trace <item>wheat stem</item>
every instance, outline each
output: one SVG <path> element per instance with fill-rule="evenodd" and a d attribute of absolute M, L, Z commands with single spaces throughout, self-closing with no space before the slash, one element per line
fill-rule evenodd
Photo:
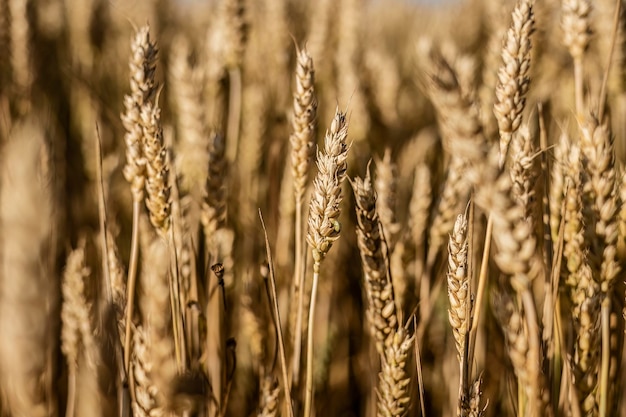
<path fill-rule="evenodd" d="M 127 294 L 126 323 L 124 343 L 124 367 L 127 375 L 129 373 L 129 369 L 131 353 L 132 320 L 134 309 L 134 296 L 137 278 L 138 255 L 139 249 L 139 220 L 141 204 L 141 200 L 133 200 L 133 211 L 131 243 L 129 266 L 127 282 Z"/>
<path fill-rule="evenodd" d="M 305 395 L 304 412 L 303 417 L 311 417 L 311 412 L 313 393 L 313 331 L 315 320 L 315 309 L 319 276 L 320 262 L 314 262 L 313 271 L 314 269 L 309 312 L 308 323 L 307 346 L 306 369 Z"/>

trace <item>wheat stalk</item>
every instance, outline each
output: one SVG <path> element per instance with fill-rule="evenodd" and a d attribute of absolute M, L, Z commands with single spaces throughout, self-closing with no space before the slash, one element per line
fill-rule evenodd
<path fill-rule="evenodd" d="M 314 189 L 310 204 L 308 223 L 307 241 L 312 250 L 313 264 L 313 279 L 308 321 L 306 379 L 304 417 L 311 417 L 313 386 L 313 332 L 315 312 L 315 304 L 319 277 L 320 265 L 332 246 L 333 242 L 337 240 L 341 230 L 341 226 L 338 220 L 340 213 L 340 204 L 342 200 L 341 186 L 346 176 L 348 151 L 350 146 L 346 143 L 348 124 L 346 115 L 337 109 L 329 129 L 326 133 L 323 153 L 319 151 L 317 157 L 318 172 L 313 184 Z"/>
<path fill-rule="evenodd" d="M 142 121 L 142 108 L 153 99 L 156 92 L 154 77 L 156 65 L 157 50 L 155 44 L 150 41 L 149 26 L 144 26 L 136 32 L 131 42 L 131 56 L 129 60 L 130 78 L 130 94 L 124 97 L 125 113 L 120 117 L 126 130 L 124 137 L 126 145 L 126 164 L 123 171 L 126 179 L 130 184 L 131 191 L 133 198 L 133 214 L 131 244 L 131 252 L 129 264 L 127 286 L 126 328 L 124 342 L 124 364 L 127 374 L 129 370 L 131 337 L 131 325 L 134 307 L 134 297 L 138 259 L 138 245 L 140 205 L 143 198 L 146 178 L 146 163 L 144 155 L 143 142 L 144 129 Z"/>
<path fill-rule="evenodd" d="M 290 142 L 292 147 L 291 158 L 291 170 L 293 181 L 295 201 L 295 258 L 293 291 L 295 298 L 294 302 L 297 308 L 294 341 L 293 370 L 293 383 L 297 386 L 299 382 L 302 335 L 302 325 L 304 305 L 304 279 L 306 264 L 306 253 L 302 234 L 304 230 L 303 217 L 303 201 L 307 183 L 311 160 L 314 152 L 315 134 L 317 114 L 317 100 L 314 89 L 315 75 L 313 61 L 307 50 L 305 48 L 297 51 L 296 78 L 296 85 L 293 104 L 294 112 L 292 124 L 293 132 L 290 137 Z"/>

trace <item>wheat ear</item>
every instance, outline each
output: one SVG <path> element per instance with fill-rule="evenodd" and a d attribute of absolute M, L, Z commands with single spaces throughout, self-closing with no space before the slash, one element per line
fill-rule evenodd
<path fill-rule="evenodd" d="M 512 22 L 507 32 L 502 51 L 502 65 L 498 71 L 498 82 L 496 86 L 496 100 L 494 106 L 494 111 L 498 125 L 500 140 L 500 165 L 504 164 L 508 151 L 509 144 L 514 134 L 520 126 L 530 81 L 529 75 L 530 65 L 531 36 L 534 30 L 534 17 L 532 0 L 518 0 L 512 14 Z"/>
<path fill-rule="evenodd" d="M 397 220 L 397 211 L 396 207 L 397 201 L 397 167 L 391 158 L 391 150 L 387 148 L 382 159 L 376 160 L 375 169 L 375 179 L 374 186 L 377 196 L 376 200 L 377 210 L 384 232 L 384 236 L 388 246 L 388 250 L 391 255 L 394 251 L 395 245 L 398 239 L 401 227 Z"/>
<path fill-rule="evenodd" d="M 133 212 L 131 246 L 131 250 L 128 273 L 127 290 L 126 327 L 124 342 L 124 365 L 128 374 L 131 350 L 131 325 L 134 308 L 134 296 L 136 280 L 138 259 L 138 251 L 139 219 L 146 178 L 146 164 L 143 152 L 143 126 L 141 116 L 143 106 L 152 100 L 156 92 L 154 77 L 156 65 L 157 50 L 155 44 L 150 41 L 149 26 L 144 26 L 136 32 L 131 42 L 131 56 L 129 60 L 130 78 L 130 94 L 124 97 L 125 113 L 120 117 L 126 130 L 124 137 L 126 145 L 126 164 L 124 168 L 124 177 L 129 181 L 133 200 Z"/>
<path fill-rule="evenodd" d="M 91 355 L 95 346 L 90 314 L 90 307 L 85 295 L 85 279 L 91 275 L 85 264 L 85 255 L 83 247 L 72 251 L 68 256 L 62 284 L 63 302 L 61 313 L 62 326 L 61 335 L 61 348 L 68 361 L 69 372 L 68 391 L 68 404 L 66 412 L 66 417 L 74 417 L 76 381 L 79 357 L 87 358 L 87 364 L 93 368 L 95 364 Z"/>
<path fill-rule="evenodd" d="M 261 383 L 260 403 L 259 410 L 257 417 L 277 417 L 279 414 L 279 401 L 280 387 L 277 380 L 270 376 L 266 376 Z"/>
<path fill-rule="evenodd" d="M 172 322 L 176 318 L 172 316 L 172 308 L 170 296 L 170 267 L 168 246 L 162 239 L 156 238 L 143 256 L 141 281 L 143 292 L 140 298 L 142 314 L 144 318 L 144 326 L 148 342 L 147 347 L 150 359 L 155 366 L 150 376 L 158 392 L 155 396 L 158 406 L 165 407 L 170 396 L 172 384 L 176 370 L 175 360 L 178 356 L 171 334 Z"/>
<path fill-rule="evenodd" d="M 590 1 L 586 0 L 563 0 L 561 3 L 561 24 L 564 36 L 563 41 L 574 61 L 574 74 L 576 111 L 579 116 L 582 115 L 584 106 L 583 85 L 583 58 L 591 37 L 590 20 L 590 15 L 592 8 Z"/>
<path fill-rule="evenodd" d="M 356 227 L 357 239 L 364 275 L 364 284 L 368 300 L 367 313 L 372 338 L 375 342 L 378 353 L 383 357 L 387 348 L 392 344 L 395 330 L 398 322 L 392 282 L 389 273 L 389 261 L 383 239 L 381 235 L 382 227 L 377 211 L 377 199 L 373 189 L 369 169 L 364 179 L 357 177 L 352 182 L 356 205 L 357 223 Z"/>
<path fill-rule="evenodd" d="M 410 394 L 409 390 L 410 378 L 406 367 L 408 356 L 414 341 L 414 336 L 410 335 L 406 329 L 400 327 L 392 333 L 391 344 L 385 348 L 385 353 L 382 359 L 382 369 L 379 375 L 379 381 L 377 391 L 377 417 L 403 417 L 407 415 L 410 404 Z"/>
<path fill-rule="evenodd" d="M 488 163 L 474 169 L 470 174 L 472 183 L 477 185 L 475 196 L 477 205 L 489 211 L 493 221 L 493 236 L 498 252 L 494 257 L 499 269 L 509 277 L 511 285 L 518 296 L 523 307 L 523 319 L 528 344 L 527 359 L 527 371 L 533 376 L 528 380 L 527 390 L 531 413 L 535 415 L 542 415 L 550 410 L 545 408 L 547 402 L 543 395 L 547 393 L 541 371 L 541 357 L 540 332 L 535 303 L 531 291 L 531 284 L 541 273 L 541 260 L 537 251 L 537 243 L 530 224 L 523 218 L 524 209 L 520 204 L 512 199 L 510 173 L 500 171 L 496 164 L 494 152 L 490 152 Z"/>
<path fill-rule="evenodd" d="M 609 321 L 612 307 L 611 300 L 616 278 L 621 269 L 616 259 L 618 232 L 619 227 L 617 218 L 621 205 L 617 184 L 613 140 L 606 121 L 600 121 L 592 115 L 580 124 L 580 145 L 583 156 L 583 166 L 585 170 L 585 192 L 586 204 L 590 211 L 587 216 L 587 223 L 588 240 L 592 246 L 589 256 L 590 265 L 594 274 L 594 278 L 600 285 L 601 296 L 602 338 L 602 356 L 599 388 L 600 392 L 600 415 L 605 416 L 610 407 L 608 394 L 610 381 L 609 370 L 611 358 L 610 325 Z"/>
<path fill-rule="evenodd" d="M 332 246 L 333 242 L 337 240 L 341 230 L 341 226 L 338 220 L 341 210 L 340 205 L 342 198 L 341 187 L 346 175 L 349 146 L 346 141 L 348 125 L 346 115 L 337 109 L 329 129 L 326 133 L 323 153 L 318 151 L 317 160 L 318 172 L 314 182 L 314 189 L 310 204 L 308 223 L 307 241 L 312 250 L 313 264 L 313 279 L 308 321 L 306 375 L 304 417 L 310 417 L 313 393 L 313 332 L 315 316 L 315 304 L 321 263 Z"/>
<path fill-rule="evenodd" d="M 303 214 L 303 203 L 310 167 L 310 163 L 314 153 L 315 134 L 317 113 L 317 101 L 314 88 L 315 76 L 313 61 L 307 50 L 303 48 L 297 52 L 296 76 L 296 84 L 294 98 L 293 132 L 290 137 L 291 149 L 291 169 L 294 187 L 295 203 L 295 251 L 294 282 L 293 287 L 297 311 L 294 338 L 293 373 L 293 383 L 296 387 L 299 382 L 302 341 L 302 325 L 304 305 L 304 279 L 306 264 L 306 251 L 304 239 L 302 235 L 304 231 Z"/>
<path fill-rule="evenodd" d="M 412 239 L 416 253 L 414 278 L 417 285 L 423 274 L 424 270 L 426 239 L 425 241 L 428 223 L 430 216 L 430 209 L 432 202 L 431 172 L 429 168 L 426 164 L 422 163 L 415 167 L 412 194 L 409 207 L 409 226 Z"/>

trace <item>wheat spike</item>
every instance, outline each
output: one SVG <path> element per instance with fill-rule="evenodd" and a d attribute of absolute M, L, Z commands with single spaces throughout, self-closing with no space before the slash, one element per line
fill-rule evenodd
<path fill-rule="evenodd" d="M 291 160 L 295 197 L 297 202 L 301 202 L 304 196 L 308 175 L 310 162 L 314 153 L 314 141 L 317 113 L 317 101 L 314 88 L 315 76 L 313 61 L 307 50 L 303 48 L 297 52 L 296 77 L 296 86 L 293 105 L 294 111 L 292 124 L 293 132 L 290 137 L 290 142 L 292 147 Z"/>
<path fill-rule="evenodd" d="M 414 337 L 409 335 L 405 329 L 401 327 L 392 333 L 391 344 L 385 348 L 385 353 L 382 359 L 382 369 L 379 375 L 379 379 L 377 391 L 377 417 L 403 417 L 407 414 L 410 404 L 410 397 L 409 390 L 410 378 L 406 366 L 408 357 L 414 341 Z"/>
<path fill-rule="evenodd" d="M 385 238 L 390 253 L 393 253 L 401 227 L 397 220 L 396 212 L 397 196 L 397 166 L 391 159 L 391 150 L 387 148 L 382 159 L 376 161 L 375 181 L 374 184 L 377 196 L 376 200 L 377 210 L 383 229 Z"/>
<path fill-rule="evenodd" d="M 226 186 L 227 162 L 225 156 L 225 143 L 224 138 L 221 134 L 214 132 L 211 137 L 209 143 L 209 160 L 208 175 L 206 180 L 205 193 L 205 200 L 202 207 L 201 221 L 206 239 L 212 239 L 216 231 L 225 226 L 227 212 L 226 199 Z"/>
<path fill-rule="evenodd" d="M 172 382 L 176 371 L 175 362 L 174 342 L 172 338 L 172 310 L 170 302 L 170 289 L 168 277 L 169 272 L 169 254 L 167 245 L 161 238 L 157 238 L 152 243 L 143 257 L 141 283 L 143 290 L 140 300 L 141 311 L 144 318 L 145 338 L 149 341 L 146 345 L 151 363 L 159 365 L 153 367 L 150 378 L 157 390 L 155 396 L 158 407 L 165 407 L 171 392 Z"/>
<path fill-rule="evenodd" d="M 458 215 L 452 232 L 450 236 L 448 247 L 448 270 L 447 274 L 448 296 L 450 304 L 448 311 L 449 321 L 453 331 L 459 363 L 464 356 L 466 336 L 468 330 L 468 325 L 471 318 L 470 295 L 470 282 L 467 273 L 467 258 L 468 252 L 467 229 L 467 218 L 463 215 Z"/>
<path fill-rule="evenodd" d="M 601 285 L 601 290 L 605 293 L 609 292 L 620 269 L 616 259 L 618 231 L 618 223 L 617 218 L 621 205 L 618 192 L 615 164 L 615 157 L 613 145 L 613 140 L 606 123 L 601 123 L 592 115 L 580 125 L 581 134 L 580 141 L 580 146 L 583 156 L 583 165 L 587 174 L 585 185 L 585 194 L 592 213 L 589 213 L 587 229 L 589 233 L 588 239 L 593 249 L 590 255 L 592 270 L 599 275 L 595 278 Z"/>
<path fill-rule="evenodd" d="M 135 400 L 132 404 L 133 415 L 140 417 L 159 417 L 164 414 L 163 409 L 157 406 L 156 396 L 158 395 L 158 389 L 154 384 L 151 378 L 151 374 L 154 367 L 150 354 L 149 341 L 142 326 L 138 326 L 134 332 L 132 360 L 132 370 L 135 389 Z"/>
<path fill-rule="evenodd" d="M 130 94 L 124 97 L 125 113 L 121 115 L 122 122 L 126 130 L 124 137 L 126 145 L 126 164 L 124 168 L 124 176 L 130 184 L 134 200 L 138 201 L 142 200 L 146 175 L 145 170 L 145 161 L 143 153 L 143 138 L 142 107 L 153 99 L 156 92 L 154 77 L 156 65 L 157 50 L 155 44 L 150 41 L 149 26 L 144 26 L 137 31 L 131 42 L 131 57 L 129 61 L 130 77 Z"/>
<path fill-rule="evenodd" d="M 260 410 L 257 416 L 260 417 L 275 417 L 279 415 L 279 401 L 280 387 L 275 377 L 267 376 L 262 380 L 261 389 Z"/>
<path fill-rule="evenodd" d="M 189 61 L 189 57 L 192 51 L 189 39 L 183 35 L 179 35 L 172 40 L 171 55 L 169 61 L 169 86 L 168 90 L 172 95 L 172 99 L 176 113 L 176 134 L 177 140 L 175 165 L 177 175 L 181 176 L 180 185 L 183 195 L 192 194 L 194 203 L 199 204 L 207 174 L 208 160 L 207 144 L 208 130 L 206 126 L 207 118 L 205 112 L 207 107 L 204 98 L 204 86 L 205 70 L 198 66 L 192 66 Z"/>
<path fill-rule="evenodd" d="M 342 198 L 341 191 L 341 185 L 346 176 L 347 164 L 347 157 L 349 146 L 346 142 L 348 125 L 345 114 L 337 110 L 329 130 L 326 133 L 324 148 L 324 152 L 318 152 L 317 161 L 318 173 L 314 181 L 314 189 L 310 204 L 310 210 L 308 224 L 307 242 L 311 246 L 313 254 L 313 260 L 317 263 L 321 262 L 331 247 L 334 241 L 338 239 L 341 227 L 338 220 Z"/>
<path fill-rule="evenodd" d="M 62 285 L 63 303 L 61 314 L 62 325 L 61 338 L 61 348 L 67 359 L 70 366 L 77 367 L 79 357 L 82 353 L 87 359 L 89 365 L 94 366 L 92 355 L 95 344 L 91 322 L 90 306 L 85 296 L 85 281 L 90 275 L 90 271 L 85 264 L 85 255 L 83 247 L 72 251 L 68 256 Z"/>
<path fill-rule="evenodd" d="M 535 199 L 535 192 L 534 188 L 538 175 L 534 151 L 533 141 L 527 125 L 523 125 L 513 137 L 511 145 L 512 148 L 510 173 L 512 182 L 512 188 L 513 196 L 520 204 L 524 208 L 523 218 L 532 223 L 536 204 Z"/>
<path fill-rule="evenodd" d="M 425 44 L 422 53 L 426 58 L 429 81 L 429 96 L 437 111 L 437 117 L 444 142 L 444 149 L 451 155 L 460 155 L 465 160 L 474 160 L 483 156 L 484 152 L 484 137 L 477 107 L 463 90 L 460 84 L 458 75 L 451 64 L 435 49 Z"/>
<path fill-rule="evenodd" d="M 530 82 L 529 74 L 530 64 L 531 36 L 534 30 L 534 20 L 533 5 L 531 0 L 518 0 L 512 15 L 512 22 L 507 32 L 502 51 L 502 65 L 498 71 L 498 82 L 496 86 L 496 100 L 494 106 L 494 112 L 497 120 L 500 137 L 500 165 L 504 164 L 508 151 L 509 144 L 514 134 L 520 126 L 525 105 L 526 95 L 528 91 Z"/>
<path fill-rule="evenodd" d="M 391 278 L 388 273 L 388 260 L 381 235 L 381 224 L 377 211 L 377 202 L 368 170 L 365 179 L 355 178 L 352 184 L 356 202 L 357 224 L 356 228 L 358 245 L 364 272 L 364 281 L 368 302 L 367 315 L 370 326 L 370 332 L 375 342 L 378 353 L 383 356 L 386 348 L 392 343 L 395 329 L 397 325 L 397 315 Z"/>
<path fill-rule="evenodd" d="M 167 236 L 170 224 L 170 215 L 171 209 L 169 177 L 169 164 L 163 138 L 163 131 L 160 120 L 160 109 L 157 104 L 148 103 L 142 107 L 141 117 L 143 124 L 143 133 L 144 137 L 143 148 L 143 152 L 146 162 L 146 180 L 145 184 L 146 192 L 146 205 L 148 209 L 151 222 L 161 236 Z"/>
<path fill-rule="evenodd" d="M 587 47 L 592 34 L 590 27 L 590 15 L 592 8 L 591 3 L 587 0 L 562 0 L 561 5 L 561 24 L 563 32 L 563 42 L 568 49 L 570 54 L 575 59 L 581 59 Z"/>

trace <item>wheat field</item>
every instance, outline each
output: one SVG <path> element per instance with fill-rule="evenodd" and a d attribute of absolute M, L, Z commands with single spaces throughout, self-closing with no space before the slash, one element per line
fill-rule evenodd
<path fill-rule="evenodd" d="M 201 2 L 166 0 L 0 0 L 0 321 L 0 415 L 10 417 L 103 417 L 351 416 L 574 417 L 626 415 L 624 352 L 626 277 L 626 11 L 619 0 L 466 0 L 436 5 L 397 0 L 218 0 Z"/>

